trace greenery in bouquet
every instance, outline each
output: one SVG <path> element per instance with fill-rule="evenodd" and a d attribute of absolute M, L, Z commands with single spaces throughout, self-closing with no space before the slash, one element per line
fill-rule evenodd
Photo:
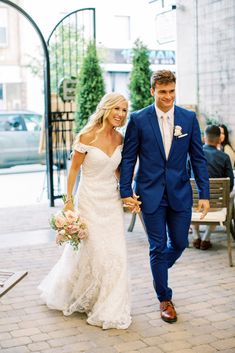
<path fill-rule="evenodd" d="M 74 250 L 78 250 L 79 246 L 81 240 L 86 238 L 88 234 L 88 230 L 86 224 L 84 220 L 80 215 L 79 210 L 72 210 L 74 211 L 68 210 L 66 211 L 62 210 L 52 216 L 50 220 L 50 224 L 52 229 L 56 230 L 56 240 L 57 244 L 61 245 L 67 242 L 72 246 Z"/>

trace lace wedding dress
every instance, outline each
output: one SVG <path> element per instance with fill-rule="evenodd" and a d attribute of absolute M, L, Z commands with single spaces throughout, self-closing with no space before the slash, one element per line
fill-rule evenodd
<path fill-rule="evenodd" d="M 82 173 L 78 191 L 78 207 L 88 226 L 89 234 L 88 238 L 82 241 L 79 251 L 74 251 L 70 245 L 66 245 L 63 254 L 52 270 L 42 282 L 39 287 L 42 292 L 41 297 L 48 307 L 53 309 L 62 310 L 65 316 L 77 312 L 85 312 L 88 317 L 87 322 L 92 325 L 100 326 L 104 329 L 112 328 L 125 329 L 131 324 L 130 309 L 130 298 L 127 269 L 127 259 L 125 239 L 123 211 L 115 172 L 121 160 L 121 146 L 118 146 L 111 157 L 98 148 L 78 143 L 75 148 L 78 152 L 87 153 L 82 166 Z"/>

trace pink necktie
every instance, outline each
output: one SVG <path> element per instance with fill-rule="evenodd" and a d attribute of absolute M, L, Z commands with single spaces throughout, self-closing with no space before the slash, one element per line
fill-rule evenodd
<path fill-rule="evenodd" d="M 172 138 L 172 136 L 170 132 L 170 127 L 168 121 L 168 116 L 165 115 L 161 117 L 162 123 L 162 135 L 165 152 L 166 158 L 167 160 L 168 158 L 171 146 Z"/>

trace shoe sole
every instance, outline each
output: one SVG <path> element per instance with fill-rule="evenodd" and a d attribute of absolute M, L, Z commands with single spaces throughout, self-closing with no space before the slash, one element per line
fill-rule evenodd
<path fill-rule="evenodd" d="M 212 244 L 208 245 L 210 246 L 202 247 L 204 246 L 200 247 L 200 250 L 207 250 L 212 248 Z"/>
<path fill-rule="evenodd" d="M 161 317 L 161 319 L 165 322 L 169 323 L 173 323 L 177 321 L 177 317 L 173 319 L 168 319 Z"/>
<path fill-rule="evenodd" d="M 192 243 L 193 248 L 198 249 L 200 249 L 201 243 Z"/>

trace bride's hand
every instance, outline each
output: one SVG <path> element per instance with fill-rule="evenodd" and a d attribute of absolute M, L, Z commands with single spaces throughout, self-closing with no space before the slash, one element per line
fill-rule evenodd
<path fill-rule="evenodd" d="M 136 207 L 135 205 L 131 211 L 133 213 L 140 213 L 141 211 L 141 209 L 139 205 L 136 205 Z"/>
<path fill-rule="evenodd" d="M 123 200 L 123 206 L 128 208 L 132 213 L 138 213 L 142 210 L 140 209 L 141 201 L 138 201 L 139 196 L 138 196 L 134 194 L 133 197 L 129 197 L 121 199 Z"/>
<path fill-rule="evenodd" d="M 72 212 L 74 209 L 73 201 L 71 200 L 70 200 L 66 202 L 63 209 L 65 211 L 71 210 Z"/>

